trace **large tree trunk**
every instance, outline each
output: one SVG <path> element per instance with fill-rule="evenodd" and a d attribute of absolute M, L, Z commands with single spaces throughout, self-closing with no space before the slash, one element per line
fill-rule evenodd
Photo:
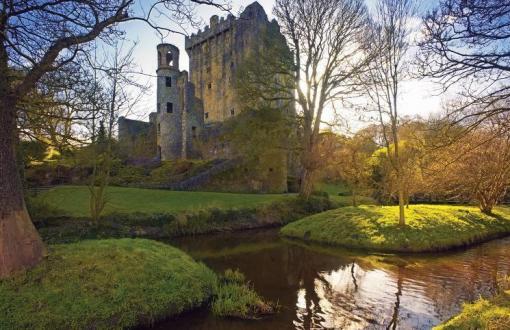
<path fill-rule="evenodd" d="M 304 198 L 308 199 L 312 193 L 313 189 L 314 182 L 313 177 L 313 173 L 310 169 L 304 168 L 302 173 L 301 176 L 301 181 L 299 195 Z"/>
<path fill-rule="evenodd" d="M 46 253 L 45 247 L 29 216 L 25 205 L 22 186 L 17 166 L 15 148 L 17 139 L 16 134 L 16 115 L 14 99 L 7 96 L 3 88 L 0 99 L 0 278 L 8 277 L 16 272 L 25 270 L 38 264 Z"/>

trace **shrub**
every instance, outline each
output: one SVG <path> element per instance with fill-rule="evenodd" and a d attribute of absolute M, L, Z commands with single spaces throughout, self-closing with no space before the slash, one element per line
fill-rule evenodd
<path fill-rule="evenodd" d="M 227 269 L 222 277 L 222 281 L 218 284 L 211 308 L 214 315 L 222 317 L 233 317 L 247 319 L 251 319 L 258 318 L 264 315 L 274 314 L 277 310 L 277 306 L 270 302 L 264 301 L 245 281 L 244 275 L 238 271 L 234 271 Z"/>

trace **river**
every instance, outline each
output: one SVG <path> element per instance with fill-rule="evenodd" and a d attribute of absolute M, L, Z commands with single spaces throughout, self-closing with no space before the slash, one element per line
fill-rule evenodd
<path fill-rule="evenodd" d="M 154 329 L 206 329 L 210 330 L 277 329 L 427 329 L 449 318 L 460 310 L 463 301 L 494 294 L 499 276 L 510 275 L 510 238 L 496 240 L 467 249 L 431 255 L 401 255 L 363 252 L 304 243 L 280 238 L 277 230 L 262 230 L 175 239 L 167 242 L 180 248 L 218 272 L 228 268 L 239 269 L 253 285 L 256 291 L 265 298 L 277 302 L 282 307 L 279 314 L 256 321 L 214 318 L 205 307 L 156 324 Z"/>

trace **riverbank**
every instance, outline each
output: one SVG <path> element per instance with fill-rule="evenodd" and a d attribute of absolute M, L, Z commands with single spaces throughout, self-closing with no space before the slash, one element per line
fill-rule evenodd
<path fill-rule="evenodd" d="M 304 217 L 338 207 L 340 203 L 331 201 L 327 196 L 314 196 L 308 200 L 303 200 L 294 195 L 263 195 L 187 192 L 181 192 L 128 188 L 114 188 L 111 193 L 110 208 L 96 225 L 87 216 L 88 195 L 85 187 L 60 187 L 40 195 L 34 200 L 37 207 L 33 207 L 31 214 L 35 224 L 46 243 L 67 243 L 87 239 L 133 237 L 140 237 L 161 239 L 180 236 L 281 226 Z M 126 204 L 121 208 L 114 208 L 125 200 L 137 200 Z"/>
<path fill-rule="evenodd" d="M 372 206 L 346 207 L 328 211 L 307 217 L 289 224 L 281 229 L 281 234 L 287 237 L 352 248 L 396 252 L 428 252 L 441 251 L 459 247 L 467 246 L 510 234 L 510 208 L 506 207 L 496 208 L 492 217 L 480 212 L 478 208 L 465 206 L 429 205 L 411 205 L 406 211 L 406 227 L 398 227 L 398 206 Z"/>
<path fill-rule="evenodd" d="M 510 329 L 510 290 L 506 290 L 489 299 L 480 298 L 476 301 L 472 303 L 464 304 L 463 309 L 460 313 L 446 322 L 434 328 L 434 330 L 474 329 Z"/>
<path fill-rule="evenodd" d="M 49 256 L 37 267 L 25 273 L 0 282 L 0 329 L 71 329 L 94 328 L 99 329 L 122 328 L 151 323 L 196 307 L 207 301 L 213 294 L 217 281 L 215 273 L 204 265 L 196 262 L 184 252 L 165 244 L 149 240 L 135 239 L 85 241 L 71 244 L 49 246 Z"/>

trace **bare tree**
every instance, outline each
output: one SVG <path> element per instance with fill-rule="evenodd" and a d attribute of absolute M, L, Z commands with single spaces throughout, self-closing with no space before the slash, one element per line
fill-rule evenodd
<path fill-rule="evenodd" d="M 133 52 L 135 44 L 126 50 L 123 43 L 115 42 L 112 51 L 104 50 L 106 54 L 101 63 L 92 63 L 96 90 L 89 98 L 94 107 L 91 122 L 91 139 L 93 159 L 91 180 L 89 185 L 90 199 L 90 211 L 93 222 L 97 225 L 100 217 L 107 203 L 107 188 L 109 184 L 113 158 L 113 137 L 115 126 L 120 114 L 127 115 L 147 89 L 146 85 L 137 82 L 136 69 L 133 65 Z"/>
<path fill-rule="evenodd" d="M 163 13 L 174 22 L 182 22 L 193 17 L 193 3 L 219 4 L 213 0 L 202 1 L 184 0 L 164 0 L 141 2 L 143 16 L 131 15 L 136 0 L 104 0 L 88 1 L 68 0 L 23 1 L 5 0 L 0 2 L 0 78 L 0 146 L 0 279 L 37 264 L 46 253 L 46 249 L 32 223 L 26 209 L 21 182 L 17 166 L 15 148 L 18 137 L 17 123 L 19 105 L 23 97 L 38 87 L 41 81 L 48 73 L 55 72 L 77 61 L 87 50 L 87 44 L 98 37 L 107 43 L 123 36 L 117 28 L 118 23 L 134 20 L 143 20 L 153 27 L 157 27 L 151 17 L 156 12 Z M 159 28 L 159 31 L 175 32 L 168 28 Z"/>
<path fill-rule="evenodd" d="M 468 131 L 462 129 L 463 133 L 450 144 L 434 151 L 433 161 L 430 165 L 427 181 L 431 189 L 438 191 L 449 198 L 466 202 L 477 202 L 481 211 L 490 215 L 493 209 L 505 196 L 510 184 L 510 131 L 508 114 L 499 114 L 480 124 Z"/>
<path fill-rule="evenodd" d="M 508 22 L 510 18 L 510 0 L 441 0 L 438 7 L 427 14 L 424 20 L 424 37 L 420 44 L 420 54 L 421 70 L 423 75 L 437 79 L 446 91 L 454 86 L 459 89 L 463 101 L 448 114 L 458 121 L 469 119 L 471 126 L 475 126 L 489 118 L 508 111 L 508 101 L 510 97 L 510 26 Z"/>
<path fill-rule="evenodd" d="M 294 56 L 295 71 L 293 77 L 296 88 L 296 95 L 297 113 L 301 118 L 302 129 L 301 146 L 301 164 L 302 168 L 300 194 L 306 198 L 310 195 L 313 189 L 314 177 L 321 161 L 315 157 L 322 119 L 325 109 L 334 109 L 334 103 L 343 100 L 352 94 L 355 89 L 354 81 L 356 76 L 361 72 L 372 57 L 362 50 L 366 43 L 361 41 L 366 35 L 368 23 L 368 17 L 367 10 L 362 0 L 277 0 L 275 6 L 274 13 L 281 25 L 281 29 L 289 44 Z"/>
<path fill-rule="evenodd" d="M 370 36 L 370 45 L 379 53 L 370 64 L 368 72 L 363 78 L 369 102 L 368 109 L 377 113 L 378 120 L 381 126 L 384 143 L 387 150 L 386 154 L 396 177 L 399 207 L 399 225 L 405 225 L 405 185 L 404 170 L 400 153 L 399 124 L 399 103 L 400 85 L 408 73 L 409 65 L 410 35 L 411 31 L 410 20 L 415 10 L 413 0 L 380 0 L 377 4 L 372 24 L 372 32 Z"/>

